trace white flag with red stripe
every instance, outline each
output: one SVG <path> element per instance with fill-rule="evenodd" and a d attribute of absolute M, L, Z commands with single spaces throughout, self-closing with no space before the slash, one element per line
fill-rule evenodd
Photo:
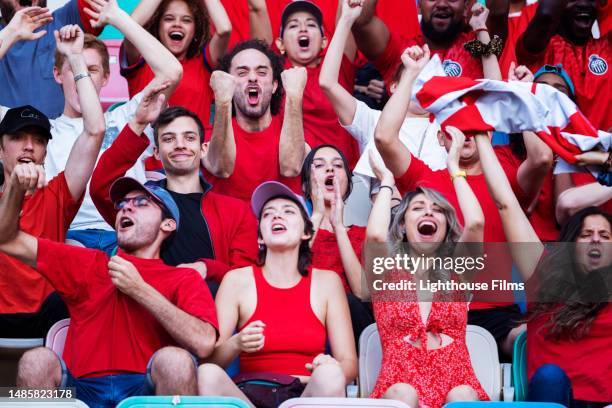
<path fill-rule="evenodd" d="M 485 79 L 476 80 L 463 77 L 446 77 L 440 61 L 436 54 L 425 67 L 415 82 L 413 89 L 412 101 L 431 113 L 443 129 L 448 125 L 454 126 L 465 132 L 495 131 L 510 133 L 533 131 L 549 145 L 551 149 L 567 162 L 576 163 L 575 154 L 595 149 L 609 151 L 612 144 L 612 134 L 597 130 L 577 108 L 575 104 L 569 97 L 548 85 L 514 81 L 508 82 Z"/>

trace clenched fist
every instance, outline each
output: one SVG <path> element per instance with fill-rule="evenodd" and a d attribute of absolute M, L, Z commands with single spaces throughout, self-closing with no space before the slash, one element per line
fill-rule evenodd
<path fill-rule="evenodd" d="M 286 95 L 292 97 L 302 97 L 306 85 L 307 79 L 307 73 L 306 68 L 302 67 L 294 67 L 284 70 L 281 74 L 282 82 Z"/>
<path fill-rule="evenodd" d="M 31 191 L 46 186 L 46 180 L 45 171 L 42 165 L 40 165 L 33 163 L 20 163 L 15 166 L 11 175 L 11 185 L 18 188 L 23 191 Z"/>
<path fill-rule="evenodd" d="M 216 103 L 228 103 L 232 101 L 234 93 L 236 86 L 236 79 L 231 75 L 223 71 L 217 70 L 212 73 L 210 80 L 210 85 L 214 93 Z"/>

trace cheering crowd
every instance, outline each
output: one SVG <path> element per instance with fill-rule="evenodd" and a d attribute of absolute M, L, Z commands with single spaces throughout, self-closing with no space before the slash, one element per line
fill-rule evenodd
<path fill-rule="evenodd" d="M 442 407 L 446 402 L 489 400 L 471 365 L 465 338 L 468 324 L 483 327 L 496 339 L 500 360 L 510 361 L 517 336 L 527 331 L 528 400 L 581 408 L 612 405 L 612 285 L 612 111 L 610 5 L 592 0 L 419 0 L 165 0 L 141 0 L 130 15 L 114 0 L 71 0 L 51 13 L 43 0 L 0 0 L 0 338 L 41 338 L 60 319 L 71 318 L 63 356 L 46 347 L 30 349 L 19 360 L 17 386 L 35 388 L 75 387 L 78 398 L 91 407 L 112 407 L 134 394 L 235 396 L 256 407 L 275 407 L 292 397 L 342 397 L 358 375 L 357 347 L 362 330 L 376 322 L 382 346 L 382 365 L 371 398 L 397 399 L 412 407 Z M 393 300 L 373 290 L 372 259 L 400 256 L 461 256 L 474 248 L 495 249 L 494 275 L 536 284 L 525 305 L 506 296 L 466 299 L 464 294 L 407 290 Z M 99 95 L 111 79 L 108 46 L 97 37 L 105 26 L 114 26 L 124 37 L 118 62 L 131 99 L 104 112 Z M 472 275 L 423 266 L 412 272 L 410 280 L 468 281 Z M 361 225 L 345 223 L 354 208 L 368 212 Z M 385 277 L 390 283 L 402 277 L 392 269 Z M 238 373 L 232 377 L 228 368 L 238 359 Z"/>

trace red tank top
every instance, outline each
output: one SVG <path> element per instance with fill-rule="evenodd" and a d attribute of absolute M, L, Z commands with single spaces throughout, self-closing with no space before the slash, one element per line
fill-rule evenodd
<path fill-rule="evenodd" d="M 301 278 L 298 284 L 290 288 L 280 288 L 274 287 L 267 282 L 260 267 L 252 266 L 257 294 L 257 303 L 255 311 L 251 317 L 239 330 L 253 321 L 260 320 L 266 325 L 264 329 L 265 343 L 263 349 L 254 353 L 240 353 L 240 373 L 257 372 L 270 372 L 291 375 L 303 375 L 307 376 L 311 374 L 305 367 L 305 363 L 310 363 L 319 354 L 325 352 L 326 336 L 326 331 L 325 327 L 312 310 L 310 299 L 312 270 L 306 277 Z"/>

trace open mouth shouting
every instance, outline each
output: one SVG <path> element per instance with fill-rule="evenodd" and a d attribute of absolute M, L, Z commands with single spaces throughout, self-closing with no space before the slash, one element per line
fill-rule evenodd
<path fill-rule="evenodd" d="M 19 157 L 17 160 L 18 163 L 34 163 L 34 159 L 28 156 L 21 156 L 23 157 Z"/>
<path fill-rule="evenodd" d="M 173 30 L 169 32 L 168 37 L 170 38 L 171 44 L 176 45 L 180 45 L 183 41 L 185 37 L 185 33 L 179 30 Z"/>
<path fill-rule="evenodd" d="M 421 220 L 417 225 L 417 231 L 420 237 L 424 240 L 431 240 L 435 235 L 438 229 L 438 225 L 434 221 L 429 219 Z"/>
<path fill-rule="evenodd" d="M 334 191 L 334 175 L 327 175 L 324 182 L 324 186 L 325 190 L 330 191 Z"/>
<path fill-rule="evenodd" d="M 281 234 L 288 230 L 287 229 L 285 225 L 281 223 L 277 222 L 271 224 L 272 235 L 273 234 Z"/>
<path fill-rule="evenodd" d="M 261 91 L 258 85 L 250 85 L 246 87 L 246 91 L 247 101 L 249 105 L 254 106 L 258 105 L 260 101 Z"/>
<path fill-rule="evenodd" d="M 119 220 L 118 225 L 118 231 L 124 232 L 134 226 L 134 222 L 133 221 L 130 217 L 126 216 L 122 216 Z"/>
<path fill-rule="evenodd" d="M 298 45 L 300 48 L 300 50 L 304 51 L 308 50 L 310 43 L 310 38 L 306 35 L 300 35 L 298 38 Z"/>
<path fill-rule="evenodd" d="M 431 23 L 437 26 L 443 25 L 447 25 L 451 22 L 453 15 L 453 13 L 449 10 L 442 10 L 438 11 L 434 11 L 431 16 Z"/>

